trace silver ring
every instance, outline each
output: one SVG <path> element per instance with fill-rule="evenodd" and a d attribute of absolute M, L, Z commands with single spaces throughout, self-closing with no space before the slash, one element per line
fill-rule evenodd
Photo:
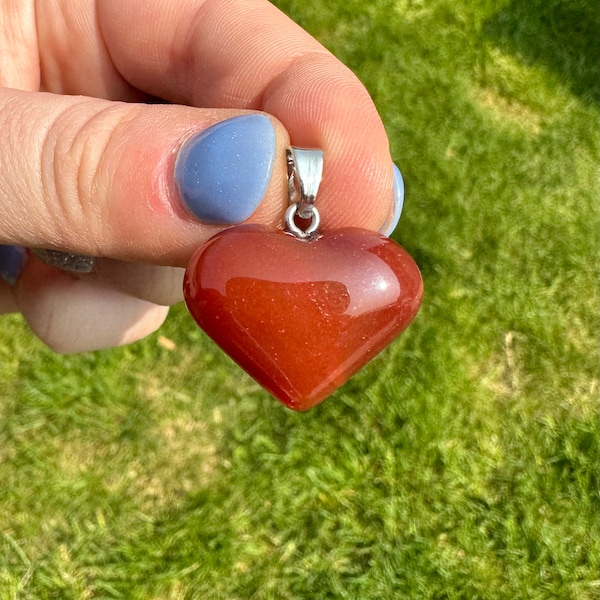
<path fill-rule="evenodd" d="M 287 208 L 285 215 L 286 229 L 295 236 L 302 239 L 307 239 L 315 235 L 320 225 L 320 216 L 318 210 L 313 206 L 312 208 L 311 221 L 308 227 L 303 230 L 295 223 L 295 218 L 296 214 L 299 214 L 298 209 L 298 203 L 294 203 Z"/>
<path fill-rule="evenodd" d="M 84 274 L 90 273 L 94 268 L 96 259 L 93 257 L 67 252 L 47 249 L 31 249 L 32 253 L 40 260 L 46 264 L 64 271 L 68 272 Z"/>

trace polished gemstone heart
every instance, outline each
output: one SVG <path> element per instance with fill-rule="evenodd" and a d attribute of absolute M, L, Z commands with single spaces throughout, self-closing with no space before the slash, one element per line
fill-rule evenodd
<path fill-rule="evenodd" d="M 350 228 L 324 232 L 316 239 L 302 240 L 282 231 L 272 231 L 258 226 L 248 225 L 227 229 L 209 240 L 192 258 L 185 275 L 184 291 L 187 307 L 201 328 L 228 354 L 261 385 L 290 408 L 303 411 L 315 405 L 332 393 L 386 346 L 407 326 L 417 313 L 422 298 L 423 286 L 418 267 L 406 251 L 393 241 L 379 234 L 361 229 Z"/>

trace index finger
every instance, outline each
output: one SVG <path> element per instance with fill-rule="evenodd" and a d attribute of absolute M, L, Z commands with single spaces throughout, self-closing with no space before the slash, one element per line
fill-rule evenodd
<path fill-rule="evenodd" d="M 138 89 L 173 102 L 205 107 L 257 109 L 270 113 L 285 125 L 293 145 L 322 148 L 325 154 L 323 181 L 318 202 L 325 226 L 353 225 L 377 229 L 386 221 L 392 206 L 392 165 L 386 133 L 369 94 L 354 75 L 314 39 L 266 0 L 182 0 L 176 3 L 169 0 L 104 0 L 98 3 L 99 26 L 113 63 L 123 78 Z"/>

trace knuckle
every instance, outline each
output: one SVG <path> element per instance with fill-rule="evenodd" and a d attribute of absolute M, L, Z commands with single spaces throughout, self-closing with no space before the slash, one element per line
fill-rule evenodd
<path fill-rule="evenodd" d="M 125 106 L 104 101 L 79 99 L 76 103 L 67 105 L 54 119 L 47 131 L 42 150 L 42 191 L 47 211 L 60 238 L 64 239 L 68 232 L 73 232 L 72 249 L 76 249 L 84 235 L 86 248 L 100 247 L 107 228 L 107 204 L 110 188 L 110 175 L 105 167 L 106 157 L 114 145 L 115 130 L 129 117 Z"/>

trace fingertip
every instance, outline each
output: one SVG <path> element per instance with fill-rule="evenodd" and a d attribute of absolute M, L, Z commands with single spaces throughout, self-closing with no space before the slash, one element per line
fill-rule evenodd
<path fill-rule="evenodd" d="M 186 269 L 175 267 L 164 267 L 146 264 L 133 263 L 102 259 L 97 262 L 92 276 L 106 285 L 118 290 L 123 293 L 160 306 L 169 306 L 183 301 L 183 277 Z"/>
<path fill-rule="evenodd" d="M 366 89 L 351 71 L 331 55 L 324 53 L 309 53 L 293 63 L 272 82 L 264 97 L 264 109 L 284 122 L 289 132 L 292 145 L 320 149 L 324 152 L 323 179 L 317 200 L 324 228 L 352 226 L 378 230 L 388 216 L 392 176 L 389 143 L 383 124 Z"/>
<path fill-rule="evenodd" d="M 135 317 L 131 321 L 131 326 L 125 330 L 118 345 L 120 346 L 130 344 L 142 340 L 156 331 L 163 325 L 169 313 L 169 307 L 156 305 L 138 300 L 144 304 L 139 304 Z"/>
<path fill-rule="evenodd" d="M 15 292 L 17 304 L 26 321 L 34 334 L 53 351 L 63 354 L 71 354 L 104 349 L 132 343 L 154 332 L 164 321 L 168 313 L 168 307 L 158 306 L 122 293 L 88 277 L 66 273 L 32 260 L 26 268 Z"/>
<path fill-rule="evenodd" d="M 152 107 L 157 120 L 145 111 L 118 136 L 119 153 L 111 159 L 110 180 L 106 187 L 110 192 L 111 236 L 116 250 L 103 255 L 118 259 L 181 267 L 185 266 L 196 248 L 222 228 L 244 222 L 275 223 L 282 217 L 287 201 L 285 148 L 290 144 L 286 128 L 275 117 L 254 111 L 217 110 L 210 113 L 189 107 Z"/>

